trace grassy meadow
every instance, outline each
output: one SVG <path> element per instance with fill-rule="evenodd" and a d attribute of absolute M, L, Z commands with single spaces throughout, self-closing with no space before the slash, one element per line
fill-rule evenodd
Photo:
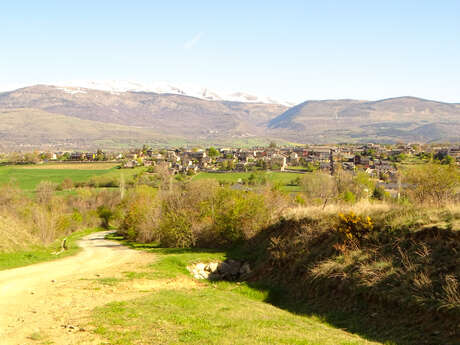
<path fill-rule="evenodd" d="M 75 183 L 86 182 L 92 180 L 108 180 L 113 179 L 118 180 L 122 174 L 127 178 L 139 172 L 142 169 L 128 169 L 120 170 L 115 167 L 119 164 L 111 163 L 54 163 L 50 164 L 15 166 L 0 166 L 0 186 L 8 183 L 12 183 L 24 191 L 30 193 L 34 192 L 41 181 L 49 181 L 58 185 L 65 180 L 71 180 Z"/>
<path fill-rule="evenodd" d="M 62 182 L 66 179 L 70 179 L 76 182 L 82 182 L 88 180 L 93 177 L 105 175 L 113 172 L 113 168 L 94 169 L 93 167 L 87 167 L 85 170 L 80 167 L 77 168 L 70 165 L 66 168 L 49 165 L 44 165 L 40 166 L 34 166 L 14 167 L 8 166 L 0 167 L 0 185 L 11 182 L 17 184 L 22 189 L 26 191 L 32 192 L 39 183 L 44 180 L 50 181 L 58 184 Z"/>
<path fill-rule="evenodd" d="M 197 284 L 185 283 L 193 280 L 185 267 L 196 262 L 206 262 L 224 259 L 227 254 L 219 251 L 184 249 L 170 249 L 156 248 L 151 245 L 131 244 L 133 247 L 155 253 L 158 259 L 142 272 L 124 272 L 125 278 L 100 281 L 101 284 L 110 284 L 115 286 L 123 280 L 146 279 L 161 282 L 168 281 L 167 287 L 139 298 L 122 302 L 114 302 L 93 311 L 92 322 L 96 332 L 113 344 L 236 344 L 298 344 L 321 345 L 363 345 L 380 344 L 342 330 L 326 323 L 319 316 L 313 315 L 308 316 L 295 314 L 276 307 L 265 302 L 270 299 L 270 290 L 258 287 L 251 287 L 248 283 L 216 282 L 201 282 Z"/>

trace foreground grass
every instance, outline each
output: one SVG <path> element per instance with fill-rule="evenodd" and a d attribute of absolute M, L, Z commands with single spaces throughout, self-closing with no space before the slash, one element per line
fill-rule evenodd
<path fill-rule="evenodd" d="M 370 344 L 370 342 L 325 324 L 319 320 L 312 317 L 297 316 L 262 302 L 237 293 L 208 287 L 208 288 L 178 291 L 170 290 L 162 290 L 149 296 L 126 302 L 112 303 L 96 310 L 95 315 L 98 333 L 108 339 L 110 344 L 271 344 L 347 345 Z"/>
<path fill-rule="evenodd" d="M 67 237 L 67 241 L 68 249 L 57 256 L 54 253 L 59 251 L 61 246 L 62 238 L 57 240 L 49 246 L 36 246 L 26 250 L 9 253 L 0 253 L 0 270 L 2 270 L 25 266 L 41 262 L 54 260 L 73 255 L 80 251 L 80 249 L 77 244 L 77 241 L 88 234 L 101 230 L 99 229 L 87 229 L 75 232 L 68 236 Z"/>
<path fill-rule="evenodd" d="M 205 282 L 198 287 L 193 288 L 164 289 L 140 298 L 129 301 L 112 303 L 95 310 L 93 314 L 93 322 L 96 327 L 96 332 L 108 340 L 109 344 L 273 344 L 343 345 L 376 344 L 331 326 L 314 316 L 300 316 L 280 309 L 264 302 L 268 297 L 268 290 L 251 287 L 245 284 L 224 282 L 212 283 Z M 191 279 L 186 267 L 189 263 L 212 261 L 226 258 L 224 253 L 211 251 L 172 249 L 160 249 L 137 245 L 138 248 L 157 254 L 158 260 L 144 272 L 125 272 L 126 279 Z"/>

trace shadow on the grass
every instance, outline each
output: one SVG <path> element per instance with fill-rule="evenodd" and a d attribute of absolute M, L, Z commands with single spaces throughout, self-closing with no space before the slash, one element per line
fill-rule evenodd
<path fill-rule="evenodd" d="M 265 302 L 294 314 L 314 317 L 332 326 L 360 336 L 365 339 L 382 343 L 386 345 L 460 345 L 460 339 L 453 334 L 449 334 L 449 330 L 442 319 L 436 320 L 436 318 L 428 320 L 422 315 L 417 315 L 406 309 L 396 306 L 381 307 L 371 306 L 364 301 L 342 296 L 336 298 L 324 295 L 306 296 L 310 294 L 305 290 L 301 297 L 295 297 L 283 288 L 255 281 L 247 283 L 251 288 L 266 292 Z"/>

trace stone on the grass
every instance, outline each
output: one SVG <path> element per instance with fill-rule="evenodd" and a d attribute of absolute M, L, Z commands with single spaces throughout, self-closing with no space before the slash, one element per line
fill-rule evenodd
<path fill-rule="evenodd" d="M 205 268 L 205 270 L 212 273 L 216 271 L 218 269 L 218 265 L 220 265 L 216 262 L 212 262 L 208 264 L 207 264 Z"/>
<path fill-rule="evenodd" d="M 229 268 L 228 273 L 232 276 L 234 276 L 238 275 L 241 265 L 241 263 L 235 260 L 231 260 L 231 259 L 227 261 Z"/>
<path fill-rule="evenodd" d="M 221 280 L 235 281 L 247 279 L 251 273 L 251 269 L 249 264 L 245 263 L 235 260 L 230 259 L 219 263 L 217 262 L 206 263 L 208 264 L 198 263 L 194 265 L 188 267 L 188 269 L 194 278 L 199 279 L 206 279 L 214 281 Z"/>

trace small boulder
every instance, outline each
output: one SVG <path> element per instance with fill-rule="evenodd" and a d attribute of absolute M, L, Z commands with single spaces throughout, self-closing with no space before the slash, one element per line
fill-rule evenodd
<path fill-rule="evenodd" d="M 200 271 L 198 274 L 198 279 L 208 279 L 208 278 L 210 274 L 210 272 L 204 271 Z"/>
<path fill-rule="evenodd" d="M 207 264 L 205 268 L 205 270 L 209 272 L 213 272 L 217 271 L 219 264 L 217 262 L 213 262 L 208 264 Z"/>
<path fill-rule="evenodd" d="M 220 276 L 224 277 L 230 274 L 230 270 L 231 268 L 229 264 L 225 262 L 221 262 L 218 266 L 218 272 L 222 275 Z"/>
<path fill-rule="evenodd" d="M 233 260 L 228 260 L 227 263 L 229 266 L 229 274 L 233 276 L 239 275 L 238 274 L 240 270 L 241 264 L 241 263 L 237 261 Z"/>
<path fill-rule="evenodd" d="M 206 266 L 204 263 L 198 263 L 197 265 L 196 263 L 195 269 L 198 271 L 204 271 Z"/>

